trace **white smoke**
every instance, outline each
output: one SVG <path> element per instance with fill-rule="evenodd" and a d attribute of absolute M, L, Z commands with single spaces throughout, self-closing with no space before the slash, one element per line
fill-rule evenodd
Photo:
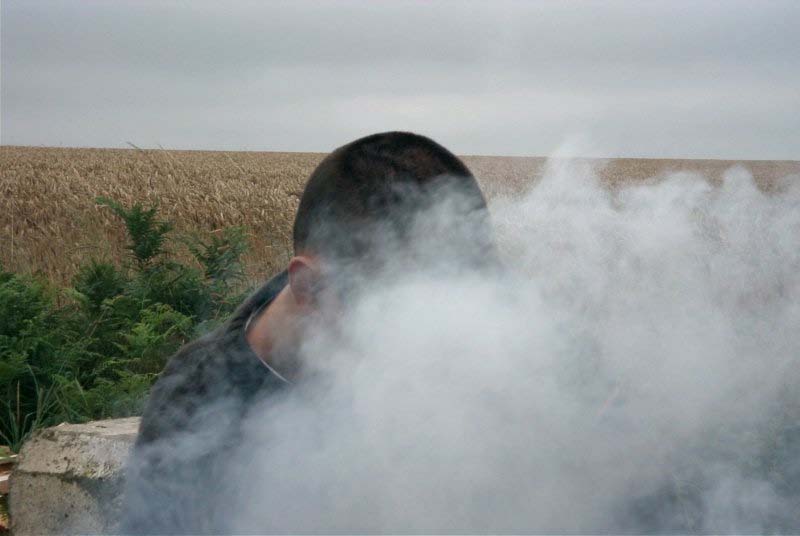
<path fill-rule="evenodd" d="M 800 183 L 794 180 L 770 194 L 760 191 L 745 168 L 730 169 L 721 186 L 711 186 L 703 177 L 680 174 L 617 189 L 602 187 L 591 168 L 555 159 L 542 180 L 520 199 L 495 199 L 490 208 L 505 266 L 502 272 L 476 272 L 456 269 L 408 270 L 404 261 L 364 284 L 363 291 L 333 325 L 317 325 L 301 350 L 314 378 L 279 398 L 269 398 L 249 412 L 242 451 L 228 454 L 236 462 L 219 500 L 226 502 L 232 532 L 428 532 L 763 532 L 800 530 L 800 382 Z M 420 221 L 420 236 L 449 218 L 447 205 Z"/>

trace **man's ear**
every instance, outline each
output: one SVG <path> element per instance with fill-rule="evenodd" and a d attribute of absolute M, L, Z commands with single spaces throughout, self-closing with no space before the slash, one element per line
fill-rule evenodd
<path fill-rule="evenodd" d="M 300 306 L 310 306 L 314 304 L 316 300 L 316 295 L 321 283 L 321 275 L 316 263 L 312 258 L 305 256 L 295 256 L 289 261 L 288 270 L 289 286 L 295 300 Z"/>

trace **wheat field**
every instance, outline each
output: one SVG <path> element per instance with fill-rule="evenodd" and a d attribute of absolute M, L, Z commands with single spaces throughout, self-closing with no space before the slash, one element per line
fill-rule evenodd
<path fill-rule="evenodd" d="M 251 248 L 245 259 L 249 278 L 260 281 L 282 267 L 291 255 L 291 225 L 306 178 L 325 154 L 321 153 L 189 151 L 126 149 L 84 149 L 1 146 L 0 151 L 0 264 L 6 270 L 40 273 L 58 283 L 67 283 L 85 260 L 92 257 L 120 261 L 124 256 L 124 228 L 106 207 L 96 205 L 96 197 L 105 196 L 127 205 L 137 202 L 159 205 L 161 217 L 175 222 L 175 236 L 214 233 L 227 226 L 240 225 L 247 229 Z M 676 171 L 698 172 L 716 183 L 735 162 L 718 160 L 609 159 L 591 161 L 603 182 L 611 187 L 625 183 L 650 179 Z M 521 192 L 540 178 L 546 166 L 545 158 L 525 157 L 464 156 L 464 160 L 473 171 L 488 198 Z M 771 189 L 777 180 L 788 175 L 800 175 L 800 161 L 746 161 L 741 163 L 751 171 L 763 189 Z M 173 242 L 174 253 L 181 259 L 189 255 Z"/>

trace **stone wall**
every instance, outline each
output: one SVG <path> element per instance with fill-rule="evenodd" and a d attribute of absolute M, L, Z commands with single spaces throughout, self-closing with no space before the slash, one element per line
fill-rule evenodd
<path fill-rule="evenodd" d="M 92 422 L 84 424 L 66 424 L 39 431 L 26 442 L 19 456 L 19 462 L 10 480 L 10 509 L 13 533 L 17 535 L 40 534 L 94 534 L 115 532 L 120 512 L 125 463 L 139 426 L 139 418 L 128 418 Z"/>

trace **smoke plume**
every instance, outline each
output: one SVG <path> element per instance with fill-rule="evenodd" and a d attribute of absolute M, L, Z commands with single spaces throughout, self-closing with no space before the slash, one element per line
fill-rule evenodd
<path fill-rule="evenodd" d="M 458 261 L 475 246 L 464 233 L 453 233 L 445 249 L 429 237 L 448 233 L 458 199 L 439 203 L 417 219 L 415 252 L 387 250 L 380 271 L 362 276 L 355 265 L 337 267 L 358 283 L 349 301 L 315 325 L 300 349 L 308 377 L 282 396 L 268 398 L 248 412 L 245 441 L 230 455 L 233 467 L 221 492 L 232 532 L 356 532 L 360 533 L 591 532 L 791 532 L 800 530 L 800 367 L 800 182 L 789 178 L 768 194 L 758 188 L 745 168 L 731 168 L 720 186 L 688 173 L 659 177 L 645 184 L 601 187 L 591 167 L 554 159 L 543 179 L 521 197 L 495 199 L 489 207 L 503 267 L 467 269 Z"/>

